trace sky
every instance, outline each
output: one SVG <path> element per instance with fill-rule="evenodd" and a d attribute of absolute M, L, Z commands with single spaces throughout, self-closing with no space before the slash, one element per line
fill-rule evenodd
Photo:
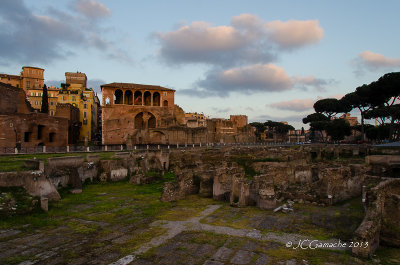
<path fill-rule="evenodd" d="M 100 84 L 122 82 L 164 86 L 176 90 L 174 102 L 186 112 L 201 112 L 212 118 L 227 118 L 231 115 L 248 115 L 249 122 L 270 120 L 287 122 L 297 128 L 308 127 L 300 121 L 313 111 L 312 106 L 318 99 L 331 97 L 340 98 L 357 87 L 374 81 L 387 72 L 400 71 L 400 35 L 398 31 L 400 24 L 400 1 L 371 1 L 367 0 L 341 1 L 296 1 L 282 0 L 278 1 L 256 0 L 242 1 L 236 0 L 170 1 L 100 0 L 0 0 L 0 73 L 19 74 L 23 65 L 45 68 L 45 84 L 59 86 L 65 79 L 65 72 L 85 72 L 88 78 L 88 87 L 92 87 L 101 97 Z"/>

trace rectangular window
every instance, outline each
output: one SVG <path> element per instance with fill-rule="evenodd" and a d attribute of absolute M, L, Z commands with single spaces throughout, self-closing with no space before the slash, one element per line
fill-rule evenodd
<path fill-rule="evenodd" d="M 42 139 L 42 138 L 44 127 L 43 125 L 38 125 L 37 138 L 38 140 Z"/>
<path fill-rule="evenodd" d="M 53 106 L 54 104 L 53 100 L 52 102 L 51 100 L 50 105 Z"/>
<path fill-rule="evenodd" d="M 24 132 L 24 142 L 29 142 L 31 137 L 31 132 Z"/>
<path fill-rule="evenodd" d="M 38 105 L 38 101 L 35 101 L 35 105 Z"/>
<path fill-rule="evenodd" d="M 85 102 L 84 106 L 84 109 L 87 109 L 87 104 Z"/>
<path fill-rule="evenodd" d="M 62 100 L 65 101 L 66 101 L 66 96 L 62 96 Z"/>
<path fill-rule="evenodd" d="M 87 116 L 87 113 L 85 112 L 83 112 L 83 116 L 86 120 Z"/>

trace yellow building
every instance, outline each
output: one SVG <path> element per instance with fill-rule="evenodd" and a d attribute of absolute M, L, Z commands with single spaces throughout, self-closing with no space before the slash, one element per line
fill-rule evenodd
<path fill-rule="evenodd" d="M 97 119 L 98 107 L 96 102 L 100 102 L 99 101 L 93 90 L 86 87 L 87 79 L 86 74 L 78 72 L 77 73 L 65 72 L 66 80 L 66 84 L 59 90 L 58 97 L 58 103 L 69 103 L 76 107 L 80 109 L 80 121 L 82 124 L 80 132 L 80 141 L 92 141 L 97 131 Z"/>
<path fill-rule="evenodd" d="M 206 127 L 207 125 L 207 117 L 203 114 L 205 113 L 200 113 L 194 112 L 196 113 L 185 113 L 185 122 L 188 127 L 193 127 L 191 128 L 198 127 Z"/>

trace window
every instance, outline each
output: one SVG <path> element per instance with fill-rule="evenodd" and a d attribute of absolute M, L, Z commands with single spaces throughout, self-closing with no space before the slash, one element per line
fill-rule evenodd
<path fill-rule="evenodd" d="M 72 101 L 76 101 L 76 96 L 72 96 Z"/>
<path fill-rule="evenodd" d="M 50 112 L 50 116 L 54 116 L 54 111 L 51 110 Z"/>
<path fill-rule="evenodd" d="M 49 142 L 54 142 L 55 138 L 55 133 L 49 133 Z"/>
<path fill-rule="evenodd" d="M 84 106 L 84 109 L 87 109 L 87 104 L 85 102 Z"/>
<path fill-rule="evenodd" d="M 83 112 L 83 116 L 86 120 L 87 116 L 87 112 L 85 112 L 87 111 Z"/>
<path fill-rule="evenodd" d="M 38 101 L 35 101 L 35 105 L 38 105 Z"/>
<path fill-rule="evenodd" d="M 62 100 L 65 101 L 66 101 L 66 96 L 62 96 Z"/>
<path fill-rule="evenodd" d="M 24 142 L 29 142 L 31 137 L 31 132 L 24 132 Z"/>
<path fill-rule="evenodd" d="M 51 100 L 50 105 L 53 106 L 54 104 L 53 100 L 52 102 Z"/>
<path fill-rule="evenodd" d="M 43 132 L 44 126 L 42 125 L 38 125 L 37 138 L 38 140 L 42 139 Z"/>

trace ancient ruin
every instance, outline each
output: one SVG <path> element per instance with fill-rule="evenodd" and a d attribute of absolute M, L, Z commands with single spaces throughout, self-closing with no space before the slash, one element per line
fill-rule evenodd
<path fill-rule="evenodd" d="M 125 83 L 113 83 L 102 85 L 103 108 L 102 117 L 102 133 L 103 137 L 102 141 L 102 145 L 121 144 L 131 147 L 138 144 L 192 144 L 222 142 L 228 143 L 247 142 L 255 142 L 255 137 L 252 127 L 247 124 L 247 117 L 243 115 L 233 116 L 228 120 L 222 119 L 213 119 L 200 123 L 207 126 L 194 126 L 185 119 L 185 113 L 179 106 L 175 105 L 174 98 L 175 90 L 169 89 L 164 87 L 148 85 Z"/>
<path fill-rule="evenodd" d="M 73 156 L 48 158 L 46 164 L 40 160 L 25 160 L 25 166 L 34 169 L 30 171 L 0 173 L 0 187 L 22 187 L 32 196 L 36 196 L 36 202 L 44 211 L 51 211 L 51 202 L 60 200 L 60 190 L 67 188 L 74 194 L 81 193 L 84 185 L 96 180 L 104 183 L 127 180 L 133 185 L 144 188 L 160 181 L 160 176 L 166 175 L 173 176 L 163 182 L 159 199 L 164 202 L 174 204 L 191 196 L 199 196 L 197 200 L 204 198 L 212 198 L 216 203 L 226 202 L 231 206 L 229 211 L 236 209 L 259 209 L 270 216 L 252 230 L 212 225 L 220 210 L 221 205 L 208 205 L 201 214 L 185 221 L 155 221 L 149 226 L 168 230 L 166 235 L 155 236 L 151 241 L 143 244 L 131 254 L 120 259 L 116 264 L 128 264 L 136 260 L 150 249 L 182 234 L 201 231 L 253 239 L 261 242 L 270 240 L 285 244 L 288 239 L 301 242 L 303 237 L 293 232 L 283 236 L 271 231 L 262 233 L 260 229 L 265 227 L 271 229 L 287 218 L 300 218 L 299 224 L 292 227 L 286 221 L 279 225 L 285 231 L 297 231 L 303 225 L 301 221 L 304 216 L 300 214 L 303 210 L 312 207 L 316 209 L 337 209 L 322 219 L 313 220 L 314 224 L 325 223 L 331 229 L 343 223 L 347 228 L 340 238 L 332 238 L 321 242 L 329 245 L 339 239 L 345 242 L 363 242 L 364 245 L 357 245 L 332 248 L 339 250 L 351 250 L 355 257 L 369 259 L 380 245 L 400 248 L 400 235 L 398 231 L 400 182 L 398 181 L 400 156 L 396 150 L 380 150 L 363 146 L 327 146 L 323 145 L 303 146 L 237 146 L 229 146 L 136 151 L 130 152 L 117 152 L 111 157 L 100 159 L 99 155 Z M 340 211 L 352 212 L 349 206 L 335 206 L 355 199 L 361 204 L 361 199 L 365 209 L 365 218 L 341 220 Z M 255 253 L 230 251 L 231 260 L 246 260 Z M 13 204 L 9 204 L 4 211 L 13 212 Z M 216 260 L 224 259 L 216 253 L 214 256 Z M 250 218 L 245 215 L 236 218 Z"/>

